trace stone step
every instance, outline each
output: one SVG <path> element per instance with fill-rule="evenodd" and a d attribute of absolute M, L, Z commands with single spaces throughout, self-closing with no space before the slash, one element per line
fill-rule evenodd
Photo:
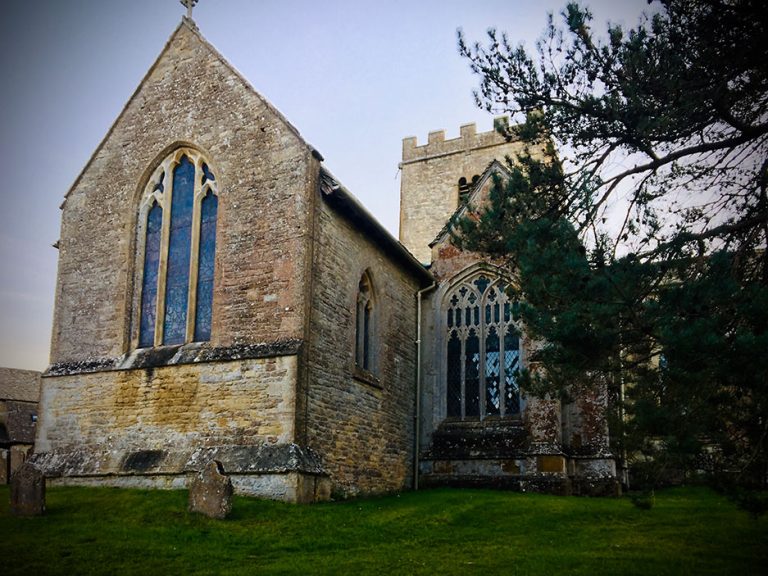
<path fill-rule="evenodd" d="M 473 488 L 498 489 L 522 492 L 531 492 L 564 495 L 571 495 L 571 483 L 568 477 L 560 475 L 534 475 L 524 476 L 518 475 L 500 476 L 448 474 L 431 473 L 420 475 L 420 487 L 427 488 L 447 487 L 456 488 Z"/>

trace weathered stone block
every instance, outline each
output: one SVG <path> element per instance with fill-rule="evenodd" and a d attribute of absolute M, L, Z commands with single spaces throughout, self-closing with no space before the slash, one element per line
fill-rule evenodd
<path fill-rule="evenodd" d="M 554 473 L 565 473 L 565 458 L 561 456 L 546 455 L 537 457 L 537 469 L 539 472 Z"/>
<path fill-rule="evenodd" d="M 0 449 L 0 485 L 7 484 L 9 479 L 9 453 L 7 449 Z"/>
<path fill-rule="evenodd" d="M 24 463 L 11 477 L 11 500 L 10 505 L 11 513 L 16 516 L 39 516 L 45 512 L 45 478 L 41 470 L 32 463 Z"/>
<path fill-rule="evenodd" d="M 32 445 L 15 445 L 10 448 L 10 453 L 9 457 L 10 461 L 10 475 L 12 476 L 26 461 L 28 456 L 31 452 L 33 447 Z"/>
<path fill-rule="evenodd" d="M 226 475 L 220 462 L 214 460 L 210 462 L 198 473 L 190 484 L 189 493 L 189 511 L 203 514 L 211 518 L 224 519 L 231 512 L 233 488 L 230 478 Z"/>

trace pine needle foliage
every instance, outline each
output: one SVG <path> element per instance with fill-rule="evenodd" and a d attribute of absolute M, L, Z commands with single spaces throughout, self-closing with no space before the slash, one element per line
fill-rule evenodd
<path fill-rule="evenodd" d="M 488 201 L 453 222 L 453 242 L 507 261 L 511 273 L 518 278 L 525 304 L 519 308 L 529 334 L 541 343 L 531 362 L 544 368 L 522 374 L 529 391 L 568 395 L 575 385 L 611 385 L 615 399 L 614 435 L 617 453 L 654 465 L 657 478 L 697 470 L 726 474 L 742 483 L 766 487 L 768 472 L 768 94 L 768 8 L 758 0 L 660 0 L 652 3 L 635 28 L 609 25 L 604 36 L 593 34 L 590 10 L 571 2 L 561 11 L 562 26 L 551 16 L 534 54 L 492 28 L 486 44 L 470 44 L 459 31 L 459 49 L 479 78 L 476 103 L 490 112 L 511 114 L 513 125 L 498 124 L 503 135 L 526 143 L 523 153 L 509 160 L 511 177 L 497 179 Z"/>

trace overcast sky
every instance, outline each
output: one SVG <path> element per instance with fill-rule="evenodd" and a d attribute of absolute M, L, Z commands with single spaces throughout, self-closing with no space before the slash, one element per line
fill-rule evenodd
<path fill-rule="evenodd" d="M 398 165 L 402 138 L 415 135 L 424 144 L 429 131 L 445 129 L 447 138 L 458 137 L 460 124 L 476 121 L 479 132 L 492 129 L 492 117 L 474 107 L 472 92 L 477 82 L 456 50 L 456 29 L 462 27 L 470 40 L 482 40 L 486 29 L 495 26 L 531 49 L 544 28 L 548 11 L 558 13 L 566 0 L 381 0 L 377 2 L 362 0 L 201 0 L 193 13 L 201 32 L 324 156 L 326 165 L 381 223 L 397 236 L 399 193 Z M 59 237 L 61 200 L 185 13 L 177 0 L 4 0 L 0 26 L 0 55 L 4 83 L 0 96 L 0 163 L 3 179 L 0 218 L 0 366 L 44 370 L 48 361 L 57 255 L 52 245 Z M 600 30 L 606 20 L 633 26 L 646 6 L 645 0 L 589 0 Z"/>

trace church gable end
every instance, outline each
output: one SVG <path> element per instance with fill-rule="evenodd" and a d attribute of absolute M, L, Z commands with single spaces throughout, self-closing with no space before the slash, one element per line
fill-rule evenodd
<path fill-rule="evenodd" d="M 273 107 L 266 103 L 202 38 L 187 19 L 177 29 L 68 194 L 63 205 L 56 312 L 51 360 L 56 363 L 120 357 L 135 346 L 134 294 L 143 274 L 135 269 L 136 257 L 144 240 L 135 231 L 142 226 L 141 197 L 152 174 L 167 156 L 186 146 L 201 152 L 217 170 L 218 204 L 213 308 L 210 341 L 214 346 L 302 337 L 307 230 L 315 161 L 311 149 Z M 257 217 L 268 211 L 270 218 Z"/>
<path fill-rule="evenodd" d="M 37 461 L 61 481 L 166 487 L 183 486 L 186 473 L 214 457 L 220 461 L 238 491 L 298 501 L 313 500 L 327 478 L 318 454 L 296 443 L 297 383 L 302 372 L 301 351 L 306 334 L 311 218 L 319 166 L 318 156 L 295 129 L 268 103 L 201 37 L 192 21 L 184 19 L 68 193 L 63 203 L 56 304 L 51 359 L 42 390 Z"/>

